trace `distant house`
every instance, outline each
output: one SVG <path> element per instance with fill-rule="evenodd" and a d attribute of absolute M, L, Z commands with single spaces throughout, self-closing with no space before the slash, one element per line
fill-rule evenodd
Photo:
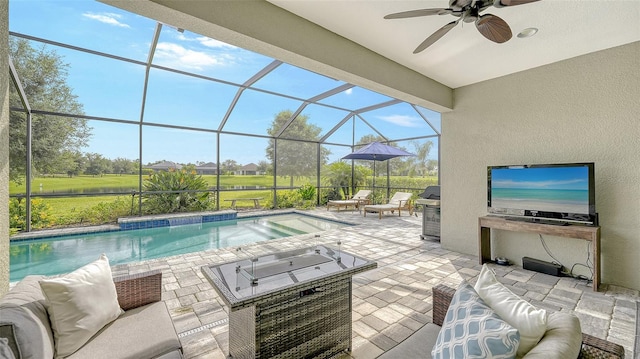
<path fill-rule="evenodd" d="M 209 162 L 202 165 L 198 166 L 195 167 L 197 174 L 204 175 L 210 175 L 217 174 L 218 172 L 217 164 L 216 164 L 212 162 Z"/>
<path fill-rule="evenodd" d="M 249 163 L 249 164 L 242 166 L 236 171 L 235 172 L 236 175 L 255 175 L 259 174 L 258 171 L 258 167 L 257 165 L 253 163 Z M 260 174 L 265 174 L 262 172 L 260 172 Z"/>
<path fill-rule="evenodd" d="M 182 165 L 175 163 L 171 161 L 163 161 L 152 165 L 143 167 L 147 169 L 151 169 L 155 171 L 167 171 L 170 169 L 180 170 L 182 167 Z"/>

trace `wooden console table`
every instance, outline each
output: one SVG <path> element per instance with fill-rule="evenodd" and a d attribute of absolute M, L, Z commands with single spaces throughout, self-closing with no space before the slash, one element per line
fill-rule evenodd
<path fill-rule="evenodd" d="M 528 232 L 563 237 L 582 239 L 592 242 L 593 272 L 593 290 L 598 291 L 600 283 L 600 226 L 594 226 L 571 225 L 565 226 L 544 224 L 511 220 L 495 216 L 479 217 L 479 231 L 478 235 L 479 245 L 479 264 L 492 261 L 491 254 L 491 243 L 490 230 L 495 229 L 522 232 Z"/>

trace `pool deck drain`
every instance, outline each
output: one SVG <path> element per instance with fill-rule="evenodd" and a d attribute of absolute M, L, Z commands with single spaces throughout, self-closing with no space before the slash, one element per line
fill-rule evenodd
<path fill-rule="evenodd" d="M 189 335 L 191 335 L 205 330 L 214 328 L 228 323 L 228 319 L 223 319 L 218 321 L 204 325 L 201 326 L 184 332 L 179 333 L 178 336 L 179 338 L 183 338 Z"/>

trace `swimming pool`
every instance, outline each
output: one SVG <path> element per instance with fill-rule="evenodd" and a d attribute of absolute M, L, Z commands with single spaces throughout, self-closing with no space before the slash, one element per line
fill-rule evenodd
<path fill-rule="evenodd" d="M 112 265 L 135 262 L 210 249 L 239 246 L 249 243 L 329 230 L 342 227 L 348 224 L 323 219 L 296 213 L 288 213 L 230 220 L 177 226 L 71 235 L 52 238 L 17 241 L 10 243 L 10 281 L 17 281 L 30 274 L 53 275 L 72 271 L 98 258 L 101 253 L 106 253 Z"/>

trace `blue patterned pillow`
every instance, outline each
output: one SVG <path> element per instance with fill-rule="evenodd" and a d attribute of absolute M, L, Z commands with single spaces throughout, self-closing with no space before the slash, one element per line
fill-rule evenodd
<path fill-rule="evenodd" d="M 520 335 L 516 329 L 504 321 L 483 301 L 469 284 L 464 281 L 458 288 L 454 295 L 432 351 L 432 358 L 437 359 L 462 358 L 515 358 L 519 343 Z"/>

